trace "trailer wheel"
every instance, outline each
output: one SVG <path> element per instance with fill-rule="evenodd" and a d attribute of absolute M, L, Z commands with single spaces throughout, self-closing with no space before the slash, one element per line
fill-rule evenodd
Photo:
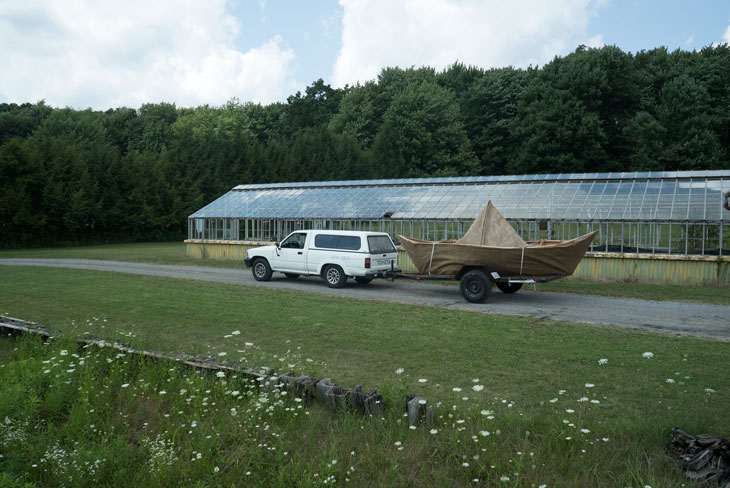
<path fill-rule="evenodd" d="M 253 261 L 252 267 L 252 273 L 255 280 L 260 281 L 268 281 L 272 275 L 272 271 L 270 266 L 266 260 L 262 258 L 258 258 Z"/>
<path fill-rule="evenodd" d="M 507 294 L 511 294 L 516 292 L 521 289 L 524 283 L 515 283 L 497 282 L 496 285 L 503 293 Z"/>
<path fill-rule="evenodd" d="M 492 288 L 492 282 L 485 272 L 479 270 L 470 270 L 464 274 L 460 281 L 460 288 L 463 296 L 468 302 L 475 303 L 483 303 L 489 298 Z"/>
<path fill-rule="evenodd" d="M 334 265 L 329 265 L 324 269 L 324 273 L 323 273 L 325 281 L 329 287 L 334 288 L 341 288 L 345 286 L 347 279 L 347 277 L 341 267 Z"/>

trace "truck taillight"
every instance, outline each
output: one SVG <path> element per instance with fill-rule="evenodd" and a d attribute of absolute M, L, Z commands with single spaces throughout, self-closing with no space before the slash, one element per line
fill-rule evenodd
<path fill-rule="evenodd" d="M 370 269 L 371 267 L 371 258 L 367 257 L 366 259 L 365 257 L 365 266 L 364 264 L 365 269 Z"/>

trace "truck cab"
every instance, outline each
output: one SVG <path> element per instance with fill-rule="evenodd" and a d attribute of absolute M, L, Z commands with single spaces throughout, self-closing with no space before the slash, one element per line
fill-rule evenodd
<path fill-rule="evenodd" d="M 390 271 L 397 271 L 397 251 L 388 233 L 356 231 L 302 230 L 291 233 L 282 241 L 273 245 L 249 249 L 246 254 L 245 264 L 252 268 L 253 277 L 259 281 L 268 281 L 274 272 L 284 273 L 287 278 L 294 279 L 301 275 L 321 276 L 329 286 L 337 288 L 345 285 L 348 278 L 353 277 L 357 283 L 365 284 L 376 278 L 382 278 Z"/>

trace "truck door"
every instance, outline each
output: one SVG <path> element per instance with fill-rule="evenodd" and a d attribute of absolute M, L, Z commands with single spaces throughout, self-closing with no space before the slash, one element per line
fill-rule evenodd
<path fill-rule="evenodd" d="M 306 252 L 305 247 L 307 236 L 307 232 L 296 232 L 291 234 L 281 243 L 276 251 L 274 259 L 275 263 L 273 267 L 276 271 L 282 271 L 301 274 L 306 272 Z"/>

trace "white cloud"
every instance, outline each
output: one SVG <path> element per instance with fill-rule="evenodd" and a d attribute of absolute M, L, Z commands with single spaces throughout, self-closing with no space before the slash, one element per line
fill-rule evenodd
<path fill-rule="evenodd" d="M 237 51 L 233 44 L 239 33 L 240 23 L 226 11 L 226 0 L 195 1 L 159 0 L 107 0 L 99 2 L 87 2 L 83 0 L 48 1 L 38 0 L 4 0 L 0 5 L 0 63 L 3 73 L 0 83 L 0 101 L 24 102 L 44 99 L 51 105 L 102 109 L 124 105 L 137 107 L 143 103 L 165 101 L 174 102 L 179 106 L 192 106 L 200 104 L 221 104 L 232 97 L 266 103 L 284 98 L 288 94 L 294 54 L 278 36 L 246 52 Z"/>
<path fill-rule="evenodd" d="M 441 69 L 456 61 L 486 67 L 520 66 L 544 64 L 557 55 L 567 54 L 585 41 L 590 18 L 607 2 L 603 0 L 514 0 L 510 2 L 499 0 L 404 0 L 396 2 L 389 0 L 339 0 L 344 10 L 342 47 L 334 68 L 334 81 L 337 86 L 375 78 L 383 67 L 390 66 L 409 67 L 426 65 Z M 589 39 L 602 45 L 604 39 L 599 35 Z"/>
<path fill-rule="evenodd" d="M 692 35 L 690 35 L 685 41 L 684 45 L 692 45 L 692 44 L 694 40 L 694 36 Z"/>
<path fill-rule="evenodd" d="M 594 48 L 599 48 L 604 47 L 605 43 L 601 34 L 600 34 L 593 36 L 587 40 L 584 44 L 589 47 Z"/>
<path fill-rule="evenodd" d="M 730 24 L 724 33 L 723 36 L 724 43 L 725 42 L 730 43 Z"/>

